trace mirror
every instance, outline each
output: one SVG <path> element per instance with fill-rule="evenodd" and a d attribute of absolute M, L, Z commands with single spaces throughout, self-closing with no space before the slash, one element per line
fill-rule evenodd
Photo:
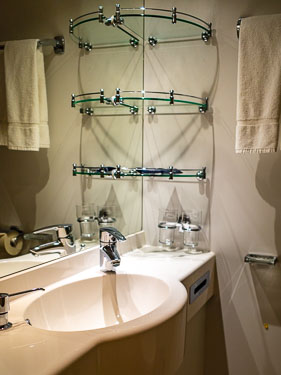
<path fill-rule="evenodd" d="M 119 87 L 123 90 L 143 90 L 143 48 L 140 44 L 136 49 L 129 45 L 99 48 L 90 52 L 81 49 L 70 39 L 68 31 L 68 19 L 97 10 L 101 2 L 90 0 L 81 1 L 67 0 L 35 3 L 32 1 L 24 2 L 17 0 L 13 3 L 5 2 L 2 6 L 0 17 L 0 33 L 2 41 L 36 38 L 45 39 L 52 38 L 56 35 L 64 35 L 66 47 L 64 55 L 54 55 L 52 47 L 43 47 L 45 65 L 51 145 L 50 149 L 42 149 L 38 152 L 12 151 L 0 146 L 1 173 L 0 190 L 0 232 L 9 232 L 11 225 L 19 228 L 25 233 L 29 233 L 38 228 L 60 223 L 73 223 L 76 239 L 80 236 L 79 226 L 76 218 L 75 205 L 87 202 L 92 202 L 101 209 L 106 208 L 113 208 L 116 221 L 115 226 L 125 235 L 141 230 L 142 216 L 142 177 L 124 178 L 117 180 L 86 176 L 72 176 L 72 163 L 82 164 L 90 166 L 115 166 L 119 164 L 130 168 L 142 165 L 142 156 L 143 142 L 142 138 L 143 120 L 142 108 L 135 116 L 122 110 L 118 113 L 110 108 L 98 109 L 93 116 L 82 115 L 77 108 L 71 108 L 71 93 L 77 94 L 98 91 L 102 88 L 108 97 L 114 95 L 115 89 Z M 4 249 L 0 239 L 0 277 L 55 259 L 61 254 L 50 254 L 34 258 L 29 252 L 30 242 L 26 241 L 18 257 L 11 257 Z M 115 12 L 115 1 L 107 1 L 103 13 L 109 16 Z M 139 7 L 143 4 L 139 1 L 124 0 L 121 7 Z M 0 70 L 3 74 L 3 52 L 0 51 Z M 0 79 L 0 89 L 3 94 L 3 80 Z"/>
<path fill-rule="evenodd" d="M 37 152 L 12 151 L 0 146 L 1 169 L 2 173 L 0 184 L 0 229 L 7 232 L 12 225 L 28 233 L 37 228 L 60 223 L 73 223 L 76 237 L 80 236 L 75 206 L 84 203 L 95 203 L 97 217 L 110 215 L 114 220 L 114 225 L 125 235 L 142 230 L 142 214 L 145 218 L 145 230 L 151 244 L 158 245 L 157 225 L 158 209 L 167 207 L 184 209 L 190 207 L 200 208 L 204 213 L 203 223 L 208 223 L 210 192 L 210 176 L 212 172 L 213 138 L 212 113 L 201 116 L 209 108 L 206 96 L 216 89 L 218 55 L 215 38 L 208 41 L 211 25 L 205 22 L 199 26 L 192 21 L 177 19 L 175 33 L 170 31 L 173 26 L 171 10 L 160 17 L 139 17 L 134 29 L 130 24 L 134 17 L 127 15 L 128 22 L 126 32 L 119 33 L 120 29 L 104 23 L 95 25 L 102 32 L 96 32 L 88 38 L 84 27 L 70 37 L 68 20 L 90 12 L 97 11 L 101 2 L 85 0 L 44 1 L 39 3 L 15 0 L 12 4 L 5 2 L 0 15 L 0 33 L 2 41 L 35 38 L 51 38 L 55 35 L 65 35 L 66 49 L 64 55 L 56 56 L 51 47 L 44 47 L 44 56 L 47 86 L 51 147 Z M 26 264 L 21 267 L 21 255 L 11 259 L 12 266 L 4 253 L 0 252 L 3 275 L 33 266 L 34 259 L 27 245 L 20 254 L 27 253 Z M 164 169 L 165 173 L 154 178 L 134 176 L 118 178 L 118 164 L 122 173 L 125 168 L 147 167 L 156 170 Z M 102 13 L 109 17 L 115 13 L 115 1 L 107 1 Z M 195 170 L 207 166 L 207 180 L 200 182 L 196 179 Z M 137 91 L 137 99 L 132 92 L 125 94 L 131 97 L 117 104 L 118 88 L 123 91 Z M 121 6 L 130 8 L 142 6 L 139 1 L 123 0 Z M 172 182 L 168 180 L 175 175 L 169 165 L 184 173 Z M 118 37 L 112 39 L 112 46 L 104 45 L 114 30 L 118 32 Z M 139 41 L 138 45 L 129 42 L 131 32 Z M 105 167 L 110 169 L 110 176 L 103 178 L 97 175 L 104 174 Z M 48 255 L 36 258 L 42 262 L 49 261 Z M 183 25 L 188 25 L 187 35 L 181 33 Z M 81 42 L 82 48 L 78 48 L 79 37 L 83 38 Z M 63 254 L 47 254 L 53 258 Z M 187 5 L 183 4 L 184 12 L 188 12 Z M 83 22 L 87 29 L 91 24 Z M 208 224 L 203 228 L 208 232 Z M 157 1 L 149 3 L 156 6 Z"/>

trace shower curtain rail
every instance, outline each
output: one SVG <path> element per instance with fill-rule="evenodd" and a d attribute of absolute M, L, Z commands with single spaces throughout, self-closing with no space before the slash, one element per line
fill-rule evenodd
<path fill-rule="evenodd" d="M 56 54 L 63 54 L 65 49 L 65 40 L 63 36 L 56 36 L 52 39 L 46 39 L 38 40 L 37 46 L 38 48 L 41 46 L 53 46 L 55 55 Z M 5 46 L 6 45 L 0 45 L 0 50 L 4 50 Z"/>

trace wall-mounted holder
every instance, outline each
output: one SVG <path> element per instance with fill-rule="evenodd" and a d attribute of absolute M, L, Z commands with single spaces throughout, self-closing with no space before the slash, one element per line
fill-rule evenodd
<path fill-rule="evenodd" d="M 81 114 L 86 114 L 91 116 L 95 114 L 95 109 L 101 109 L 103 104 L 121 108 L 128 108 L 130 114 L 136 115 L 139 111 L 139 107 L 145 102 L 148 104 L 147 108 L 148 114 L 155 114 L 157 109 L 167 109 L 167 107 L 173 106 L 177 109 L 181 110 L 184 108 L 187 112 L 193 109 L 197 109 L 201 113 L 205 113 L 208 109 L 208 97 L 203 98 L 186 94 L 176 93 L 172 90 L 166 92 L 158 91 L 146 91 L 142 90 L 136 91 L 121 90 L 118 87 L 115 91 L 115 95 L 107 97 L 104 94 L 104 90 L 100 88 L 100 91 L 75 95 L 76 94 L 72 94 L 71 99 L 71 106 L 74 107 L 79 106 Z"/>
<path fill-rule="evenodd" d="M 116 4 L 114 13 L 109 17 L 105 16 L 103 12 L 103 7 L 99 6 L 98 10 L 81 15 L 69 21 L 69 32 L 74 41 L 77 42 L 80 48 L 85 48 L 89 51 L 88 46 L 91 45 L 91 48 L 99 48 L 107 46 L 115 46 L 130 45 L 133 47 L 137 47 L 141 41 L 146 40 L 153 47 L 157 44 L 163 42 L 172 42 L 180 40 L 196 39 L 200 38 L 206 43 L 212 35 L 212 24 L 205 21 L 198 17 L 182 12 L 178 11 L 176 7 L 169 9 L 150 8 L 146 7 L 134 8 L 121 8 L 119 4 Z M 154 35 L 155 31 L 155 22 L 157 22 L 159 31 L 159 35 Z M 145 28 L 142 21 L 144 19 Z"/>
<path fill-rule="evenodd" d="M 177 169 L 172 166 L 168 168 L 149 168 L 141 167 L 131 168 L 121 167 L 120 165 L 114 166 L 107 166 L 101 165 L 98 167 L 90 167 L 83 165 L 79 165 L 73 164 L 73 168 L 72 170 L 73 176 L 81 175 L 96 176 L 103 178 L 107 177 L 115 179 L 119 179 L 123 177 L 165 177 L 172 181 L 175 178 L 195 178 L 199 181 L 206 180 L 206 166 L 199 169 Z"/>
<path fill-rule="evenodd" d="M 256 264 L 269 265 L 275 265 L 277 261 L 277 256 L 267 255 L 258 254 L 254 254 L 250 253 L 245 256 L 244 261 L 246 263 Z"/>
<path fill-rule="evenodd" d="M 240 30 L 241 26 L 242 18 L 239 18 L 237 21 L 236 28 L 237 36 L 238 40 L 240 35 Z"/>
<path fill-rule="evenodd" d="M 43 39 L 38 41 L 37 44 L 37 48 L 39 48 L 41 46 L 53 46 L 55 55 L 56 54 L 63 54 L 65 50 L 65 40 L 63 36 L 57 36 L 52 39 Z M 0 50 L 4 50 L 5 46 L 6 45 L 0 45 Z"/>

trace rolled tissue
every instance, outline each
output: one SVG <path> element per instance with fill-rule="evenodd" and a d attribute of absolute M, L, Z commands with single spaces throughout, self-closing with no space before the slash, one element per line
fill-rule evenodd
<path fill-rule="evenodd" d="M 16 256 L 20 253 L 23 248 L 23 237 L 19 236 L 19 232 L 15 230 L 13 230 L 6 233 L 0 233 L 0 251 L 4 251 L 10 256 Z M 13 241 L 16 237 L 18 241 Z"/>

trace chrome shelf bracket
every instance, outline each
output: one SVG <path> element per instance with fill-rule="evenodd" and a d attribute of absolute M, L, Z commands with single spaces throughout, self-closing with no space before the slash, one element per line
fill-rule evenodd
<path fill-rule="evenodd" d="M 203 106 L 199 106 L 199 112 L 201 113 L 205 113 L 208 109 L 208 97 L 206 97 L 205 100 L 205 105 Z"/>
<path fill-rule="evenodd" d="M 199 181 L 202 181 L 206 179 L 206 167 L 202 167 L 200 171 L 199 169 L 198 172 L 197 171 L 196 176 Z"/>
<path fill-rule="evenodd" d="M 177 9 L 178 8 L 174 7 L 172 9 L 172 24 L 175 24 L 177 21 Z"/>
<path fill-rule="evenodd" d="M 92 51 L 93 47 L 91 43 L 87 42 L 84 42 L 84 43 L 80 40 L 78 45 L 80 49 L 81 47 L 81 49 L 83 48 L 88 52 Z"/>
<path fill-rule="evenodd" d="M 157 38 L 153 36 L 149 36 L 148 41 L 149 44 L 153 47 L 155 47 L 158 42 Z"/>
<path fill-rule="evenodd" d="M 130 44 L 133 48 L 137 48 L 137 47 L 139 44 L 139 40 L 135 38 L 131 37 L 133 38 L 130 38 L 129 42 Z"/>
<path fill-rule="evenodd" d="M 103 23 L 104 17 L 105 19 L 103 12 L 103 6 L 99 6 L 98 11 L 99 23 Z"/>
<path fill-rule="evenodd" d="M 94 115 L 94 111 L 93 108 L 89 107 L 85 108 L 80 108 L 80 113 L 83 114 L 90 116 L 93 116 Z"/>
<path fill-rule="evenodd" d="M 209 39 L 212 35 L 212 30 L 210 29 L 211 30 L 202 32 L 201 37 L 204 42 L 208 42 Z M 210 23 L 210 27 L 211 29 L 211 25 Z"/>
<path fill-rule="evenodd" d="M 170 105 L 173 105 L 174 103 L 174 90 L 170 90 L 169 94 L 170 92 Z"/>
<path fill-rule="evenodd" d="M 73 34 L 73 19 L 70 19 L 69 22 L 69 33 L 72 34 Z"/>
<path fill-rule="evenodd" d="M 156 112 L 156 107 L 154 106 L 148 106 L 147 110 L 149 114 L 155 114 Z"/>
<path fill-rule="evenodd" d="M 102 89 L 100 89 L 100 103 L 104 103 L 104 90 Z"/>

